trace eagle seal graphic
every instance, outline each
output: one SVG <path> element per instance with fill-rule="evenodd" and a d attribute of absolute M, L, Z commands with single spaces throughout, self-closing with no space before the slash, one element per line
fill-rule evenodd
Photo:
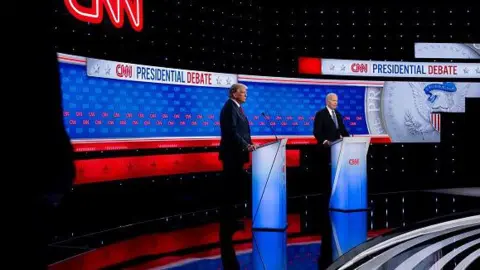
<path fill-rule="evenodd" d="M 465 103 L 466 89 L 469 85 L 464 85 L 463 87 L 459 87 L 454 83 L 450 82 L 438 83 L 418 83 L 410 82 L 409 84 L 412 91 L 414 103 L 416 109 L 421 118 L 414 119 L 413 114 L 408 110 L 406 110 L 404 118 L 404 124 L 408 131 L 412 135 L 421 135 L 422 137 L 426 134 L 438 131 L 432 123 L 432 113 L 447 112 L 463 112 L 465 109 Z"/>

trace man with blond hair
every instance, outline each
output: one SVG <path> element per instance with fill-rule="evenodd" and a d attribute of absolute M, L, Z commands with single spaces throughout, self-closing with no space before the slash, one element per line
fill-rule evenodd
<path fill-rule="evenodd" d="M 221 136 L 219 157 L 223 165 L 223 178 L 221 183 L 220 230 L 220 238 L 222 263 L 224 269 L 240 269 L 233 246 L 232 237 L 236 230 L 242 229 L 244 225 L 241 221 L 236 219 L 234 205 L 242 201 L 246 194 L 246 186 L 244 166 L 249 160 L 249 152 L 255 150 L 256 146 L 252 143 L 249 122 L 242 106 L 246 102 L 247 96 L 247 86 L 243 84 L 237 83 L 231 86 L 229 90 L 229 98 L 225 103 L 220 113 L 220 118 Z"/>

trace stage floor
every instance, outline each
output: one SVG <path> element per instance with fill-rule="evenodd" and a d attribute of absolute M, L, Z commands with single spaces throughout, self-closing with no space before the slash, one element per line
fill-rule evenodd
<path fill-rule="evenodd" d="M 287 245 L 287 265 L 288 269 L 308 270 L 309 269 L 318 269 L 317 260 L 320 253 L 320 241 L 311 242 L 291 244 Z M 145 269 L 153 269 L 157 270 L 164 269 L 178 270 L 217 269 L 222 269 L 221 259 L 219 254 L 211 256 L 200 257 L 203 254 L 192 254 L 190 258 L 187 258 L 181 261 L 164 266 L 149 268 L 143 268 L 139 267 L 131 268 L 136 270 Z M 238 261 L 240 265 L 240 269 L 245 270 L 255 269 L 252 262 L 252 251 L 251 247 L 246 249 L 240 245 L 236 247 Z M 215 250 L 211 252 L 219 253 L 219 250 Z"/>
<path fill-rule="evenodd" d="M 287 269 L 297 270 L 314 270 L 318 269 L 317 262 L 318 255 L 320 254 L 320 242 L 310 243 L 290 245 L 287 248 Z M 219 255 L 211 257 L 200 259 L 193 261 L 186 261 L 168 266 L 165 267 L 151 268 L 157 270 L 164 269 L 179 270 L 218 269 L 222 269 L 221 259 Z M 251 258 L 252 258 L 252 254 L 251 249 L 247 251 L 243 251 L 239 250 L 237 253 L 237 257 L 240 264 L 240 268 L 243 270 L 249 270 L 254 269 Z"/>
<path fill-rule="evenodd" d="M 319 258 L 331 258 L 331 262 L 345 262 L 376 244 L 402 234 L 437 223 L 446 222 L 459 218 L 477 215 L 480 208 L 480 196 L 474 196 L 479 189 L 457 189 L 449 190 L 398 192 L 390 194 L 369 194 L 369 210 L 365 212 L 347 214 L 330 212 L 326 215 L 318 210 L 322 200 L 322 195 L 306 195 L 288 199 L 288 219 L 286 261 L 287 269 L 317 269 Z M 218 232 L 217 213 L 214 208 L 204 211 L 167 217 L 152 221 L 126 226 L 100 233 L 96 233 L 56 242 L 51 247 L 56 263 L 52 263 L 50 270 L 77 269 L 129 269 L 133 270 L 162 269 L 221 269 Z M 479 239 L 480 234 L 475 234 L 480 228 L 480 220 L 477 225 L 459 230 L 459 235 L 464 233 L 465 239 L 452 241 L 446 240 L 458 234 L 438 235 L 427 241 L 421 241 L 391 258 L 389 264 L 381 269 L 395 269 L 394 265 L 398 265 L 419 252 L 429 262 L 421 260 L 419 266 L 432 265 L 454 249 L 463 247 L 464 251 L 452 257 L 454 263 L 459 263 L 467 258 L 474 263 L 473 257 L 478 255 L 474 251 L 480 249 L 480 243 L 472 242 Z M 245 216 L 246 229 L 234 233 L 234 242 L 238 259 L 243 269 L 253 269 L 251 221 L 249 215 L 252 211 L 248 204 L 241 204 L 237 206 L 238 214 Z M 424 250 L 433 247 L 442 247 L 429 253 Z M 350 250 L 356 254 L 347 253 Z"/>

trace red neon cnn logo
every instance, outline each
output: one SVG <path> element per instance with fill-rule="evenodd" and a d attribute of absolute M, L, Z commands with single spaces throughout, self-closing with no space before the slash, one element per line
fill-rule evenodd
<path fill-rule="evenodd" d="M 112 23 L 115 27 L 120 28 L 124 26 L 124 13 L 126 13 L 132 27 L 136 31 L 140 32 L 143 28 L 143 0 L 92 0 L 92 3 L 90 7 L 86 7 L 79 4 L 77 0 L 64 0 L 65 5 L 70 13 L 76 18 L 81 21 L 97 24 L 101 23 L 103 19 L 104 6 L 106 11 L 109 16 Z"/>

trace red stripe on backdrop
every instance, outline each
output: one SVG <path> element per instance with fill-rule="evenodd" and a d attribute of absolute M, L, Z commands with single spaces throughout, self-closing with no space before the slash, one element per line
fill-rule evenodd
<path fill-rule="evenodd" d="M 377 138 L 372 138 L 371 143 L 376 144 L 389 144 L 391 143 L 391 139 L 388 137 L 381 137 Z"/>
<path fill-rule="evenodd" d="M 73 145 L 76 152 L 106 151 L 125 150 L 150 149 L 169 148 L 179 148 L 202 147 L 215 147 L 219 146 L 219 139 L 182 139 L 160 140 L 151 139 L 153 140 L 114 140 L 110 141 L 106 140 L 102 141 L 72 141 Z M 313 136 L 305 136 L 307 137 L 292 138 L 288 138 L 287 145 L 311 145 L 317 143 Z M 387 136 L 371 136 L 371 143 L 391 143 L 390 138 Z M 253 141 L 257 144 L 263 144 L 271 141 L 275 138 L 254 138 Z"/>
<path fill-rule="evenodd" d="M 140 236 L 135 238 L 116 243 L 90 251 L 54 264 L 50 265 L 49 270 L 78 269 L 99 269 L 135 259 L 136 258 L 147 255 L 158 255 L 211 244 L 215 244 L 219 242 L 218 232 L 219 228 L 219 224 L 210 224 L 199 227 L 180 230 L 168 233 L 159 233 L 151 235 Z M 288 215 L 288 224 L 287 233 L 300 233 L 300 215 Z M 245 220 L 245 230 L 235 233 L 233 239 L 236 241 L 251 240 L 251 220 Z"/>
<path fill-rule="evenodd" d="M 220 140 L 216 138 L 212 139 L 179 139 L 157 140 L 153 139 L 149 140 L 114 140 L 110 141 L 106 140 L 92 141 L 73 141 L 74 148 L 76 152 L 102 151 L 121 150 L 151 149 L 166 148 L 178 148 L 201 147 L 215 147 L 219 146 Z M 292 138 L 288 138 L 287 145 L 302 145 L 315 144 L 316 142 L 313 136 L 305 136 L 307 137 Z M 257 144 L 263 144 L 274 140 L 274 136 L 270 138 L 253 138 L 253 142 Z"/>
<path fill-rule="evenodd" d="M 124 157 L 102 158 L 96 159 L 76 160 L 75 162 L 77 173 L 75 184 L 79 184 L 96 183 L 109 181 L 139 178 L 157 176 L 163 176 L 181 174 L 209 172 L 216 172 L 222 170 L 222 165 L 218 158 L 218 152 L 209 152 L 207 153 L 166 154 L 162 155 Z M 300 166 L 300 150 L 287 150 L 287 167 L 296 167 Z M 252 164 L 246 164 L 249 168 Z"/>

